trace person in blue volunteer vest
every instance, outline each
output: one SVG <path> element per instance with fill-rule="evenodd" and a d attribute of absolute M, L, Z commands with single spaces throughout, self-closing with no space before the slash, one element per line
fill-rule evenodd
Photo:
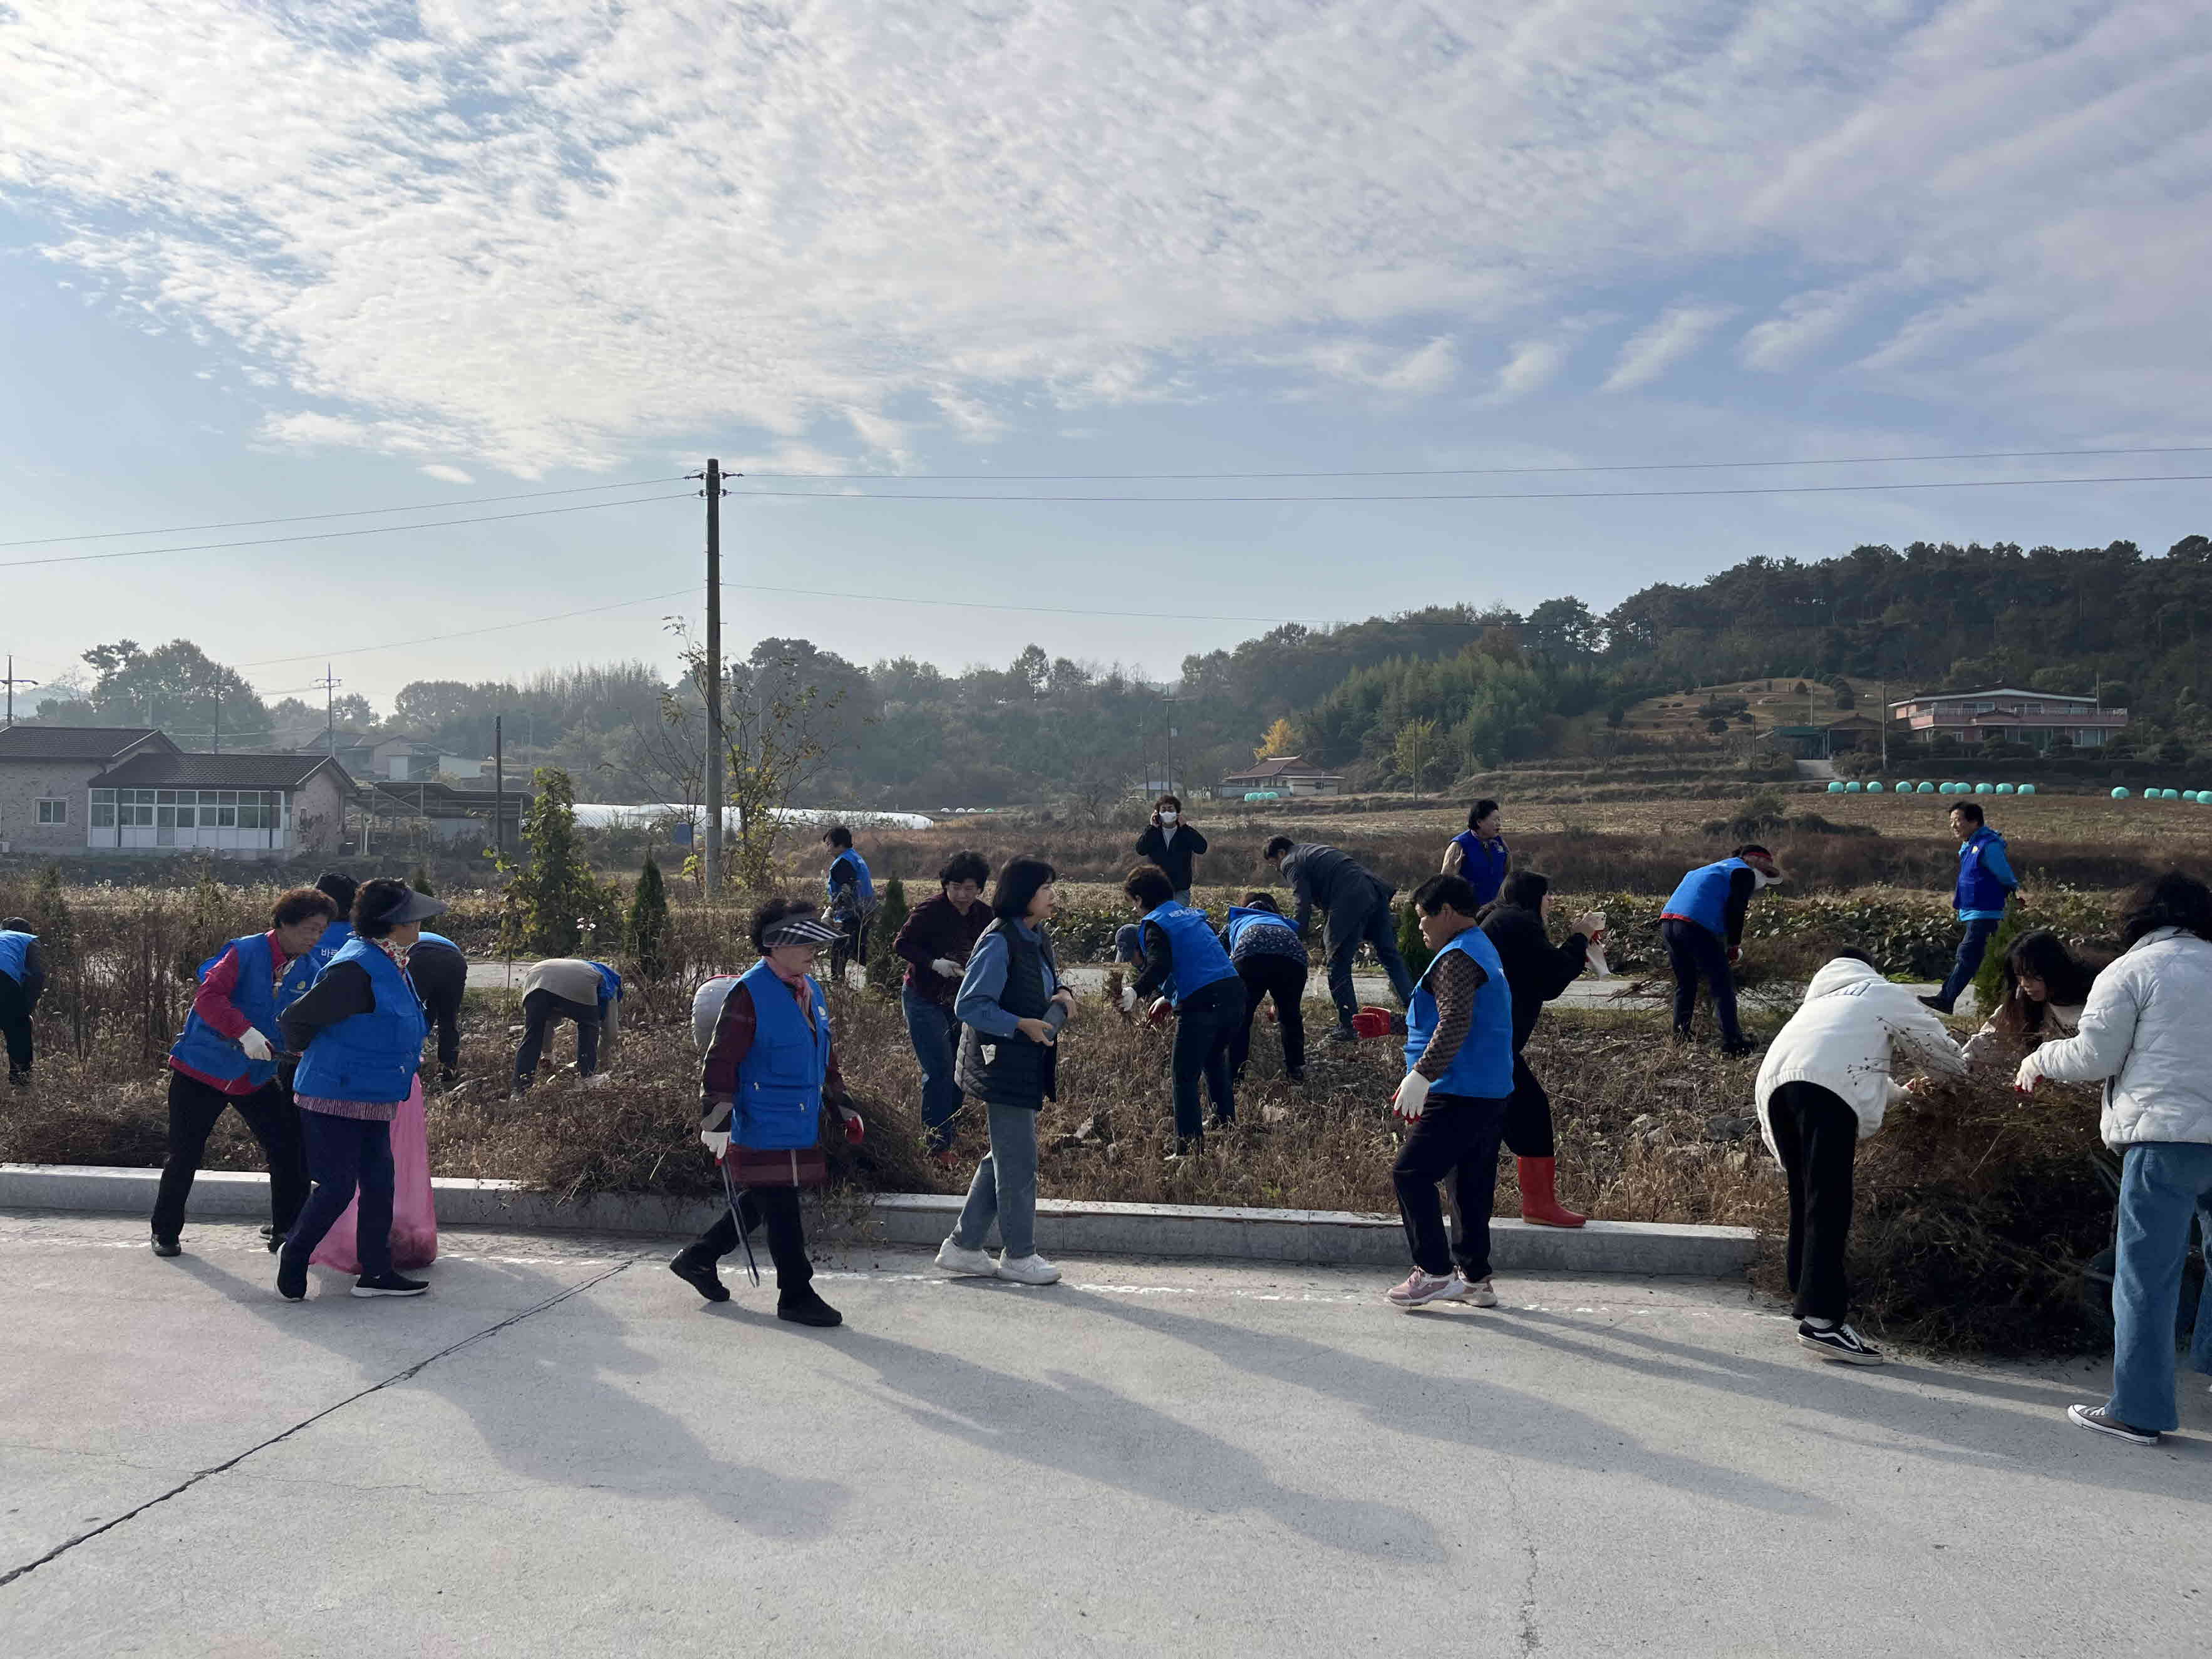
<path fill-rule="evenodd" d="M 412 1297 L 427 1291 L 428 1284 L 400 1276 L 392 1267 L 390 1236 L 395 1175 L 391 1143 L 391 1122 L 414 1088 L 428 1024 L 424 1008 L 404 964 L 424 921 L 444 912 L 445 903 L 399 881 L 379 878 L 361 884 L 356 896 L 349 939 L 281 1019 L 286 1046 L 301 1055 L 293 1083 L 313 1188 L 280 1250 L 276 1290 L 289 1302 L 306 1298 L 309 1261 L 315 1249 L 358 1193 L 357 1248 L 362 1270 L 351 1293 L 357 1297 Z"/>
<path fill-rule="evenodd" d="M 0 921 L 0 1033 L 3 1033 L 9 1060 L 9 1082 L 16 1088 L 28 1086 L 34 1057 L 33 1016 L 46 985 L 46 974 L 37 938 L 28 918 L 10 916 Z"/>
<path fill-rule="evenodd" d="M 830 948 L 830 972 L 833 981 L 842 984 L 848 963 L 866 965 L 868 930 L 878 902 L 870 868 L 853 844 L 852 833 L 845 824 L 832 824 L 820 838 L 832 854 L 824 881 L 829 897 L 829 921 L 841 936 Z"/>
<path fill-rule="evenodd" d="M 1964 930 L 1952 969 L 1936 996 L 1921 998 L 1925 1005 L 1946 1015 L 1953 1012 L 1958 998 L 1977 976 L 1990 942 L 2000 927 L 2008 903 L 2018 890 L 2019 882 L 2009 864 L 2004 839 L 1987 825 L 1982 807 L 1968 800 L 1953 806 L 1948 814 L 1952 830 L 1960 838 L 1958 872 L 1954 893 L 1954 908 Z"/>
<path fill-rule="evenodd" d="M 297 985 L 293 996 L 305 991 L 353 936 L 351 916 L 360 884 L 353 878 L 335 870 L 319 874 L 313 885 L 331 898 L 337 914 L 315 945 L 302 956 L 292 975 Z"/>
<path fill-rule="evenodd" d="M 466 990 L 467 962 L 459 947 L 447 937 L 425 930 L 407 953 L 406 966 L 435 1033 L 440 1084 L 450 1086 L 458 1076 L 459 1034 L 459 1016 Z"/>
<path fill-rule="evenodd" d="M 1272 997 L 1280 1036 L 1286 1075 L 1291 1082 L 1303 1081 L 1305 1055 L 1303 1000 L 1310 968 L 1306 946 L 1293 921 L 1281 915 L 1274 897 L 1265 892 L 1252 892 L 1240 906 L 1231 906 L 1219 938 L 1244 986 L 1245 1009 L 1228 1057 L 1232 1083 L 1240 1082 L 1249 1060 L 1252 1025 L 1263 997 Z"/>
<path fill-rule="evenodd" d="M 1497 951 L 1480 926 L 1474 888 L 1462 877 L 1439 874 L 1424 882 L 1413 898 L 1424 941 L 1436 954 L 1418 983 L 1408 1011 L 1405 1074 L 1392 1101 L 1395 1113 L 1413 1126 L 1393 1169 L 1393 1180 L 1414 1265 L 1408 1278 L 1386 1292 L 1392 1304 L 1408 1310 L 1445 1300 L 1495 1306 L 1489 1251 L 1489 1225 L 1506 1109 L 1514 1087 L 1513 1007 L 1510 989 Z M 1447 1242 L 1437 1184 L 1453 1176 L 1454 1232 Z"/>
<path fill-rule="evenodd" d="M 235 939 L 199 967 L 197 993 L 182 1030 L 167 1056 L 167 1152 L 150 1221 L 151 1249 L 160 1257 L 177 1256 L 185 1210 L 208 1139 L 226 1109 L 235 1109 L 260 1144 L 269 1165 L 272 1250 L 293 1225 L 308 1194 L 308 1176 L 298 1112 L 280 1073 L 281 1018 L 305 987 L 292 970 L 322 937 L 333 915 L 332 901 L 318 888 L 299 888 L 281 895 L 272 911 L 270 930 Z"/>
<path fill-rule="evenodd" d="M 1212 1104 L 1212 1124 L 1219 1127 L 1234 1121 L 1235 1110 L 1231 1048 L 1246 1018 L 1245 987 L 1237 968 L 1202 912 L 1176 900 L 1173 880 L 1156 865 L 1133 868 L 1124 880 L 1124 895 L 1138 914 L 1146 962 L 1135 981 L 1122 989 L 1122 1011 L 1133 1012 L 1140 1000 L 1158 995 L 1154 1017 L 1164 1018 L 1170 1006 L 1177 1018 L 1171 1066 L 1177 1156 L 1194 1151 L 1203 1134 L 1199 1097 L 1201 1075 Z"/>
<path fill-rule="evenodd" d="M 1484 798 L 1472 804 L 1467 816 L 1467 829 L 1449 840 L 1444 851 L 1442 873 L 1462 875 L 1474 890 L 1479 902 L 1486 906 L 1497 899 L 1508 870 L 1510 852 L 1502 837 L 1501 809 L 1498 801 Z"/>
<path fill-rule="evenodd" d="M 1689 1041 L 1700 978 L 1709 984 L 1722 1035 L 1723 1053 L 1733 1056 L 1749 1053 L 1754 1046 L 1744 1039 L 1739 1024 L 1732 967 L 1738 956 L 1749 902 L 1759 889 L 1784 878 L 1769 850 L 1757 844 L 1744 844 L 1725 859 L 1688 872 L 1662 908 L 1660 927 L 1675 981 L 1673 1026 L 1677 1039 Z"/>
<path fill-rule="evenodd" d="M 840 1113 L 848 1140 L 858 1142 L 863 1132 L 859 1115 L 850 1109 L 835 1049 L 827 1000 L 811 971 L 818 951 L 838 937 L 809 900 L 778 899 L 761 906 L 753 915 L 750 937 L 761 959 L 727 991 L 702 1061 L 701 1139 L 720 1164 L 731 1158 L 733 1145 L 746 1153 L 749 1170 L 770 1170 L 775 1160 L 751 1158 L 754 1152 L 805 1152 L 817 1146 L 824 1106 Z M 711 1304 L 730 1299 L 715 1265 L 757 1227 L 764 1225 L 778 1285 L 778 1318 L 818 1328 L 841 1325 L 842 1316 L 812 1289 L 798 1188 L 807 1176 L 794 1155 L 788 1181 L 746 1176 L 735 1205 L 668 1265 Z"/>

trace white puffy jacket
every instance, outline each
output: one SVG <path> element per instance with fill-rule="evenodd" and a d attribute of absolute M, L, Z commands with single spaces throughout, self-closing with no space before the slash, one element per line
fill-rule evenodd
<path fill-rule="evenodd" d="M 2038 1048 L 2021 1065 L 2021 1080 L 2037 1075 L 2057 1081 L 2105 1082 L 2100 1132 L 2105 1143 L 2116 1148 L 2139 1142 L 2212 1142 L 2212 942 L 2171 927 L 2148 933 L 2098 975 L 2082 1013 L 2078 1036 Z"/>
<path fill-rule="evenodd" d="M 1909 991 L 1884 979 L 1875 969 L 1856 960 L 1838 959 L 1824 965 L 1811 980 L 1801 1006 L 1775 1037 L 1763 1061 L 1755 1089 L 1762 1135 L 1773 1151 L 1768 1103 L 1776 1090 L 1790 1082 L 1809 1082 L 1826 1089 L 1850 1104 L 1857 1114 L 1861 1139 L 1880 1130 L 1887 1108 L 1905 1092 L 1891 1078 L 1892 1043 L 1900 1041 L 1917 1052 L 1930 1072 L 1962 1076 L 1967 1068 L 1959 1048 L 1939 1018 Z"/>

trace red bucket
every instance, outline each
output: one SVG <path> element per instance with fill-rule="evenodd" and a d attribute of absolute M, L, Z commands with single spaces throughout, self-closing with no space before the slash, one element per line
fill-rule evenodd
<path fill-rule="evenodd" d="M 1355 1012 L 1352 1022 L 1353 1029 L 1360 1038 L 1368 1039 L 1389 1036 L 1392 1029 L 1392 1018 L 1389 1011 L 1381 1007 L 1365 1006 Z"/>

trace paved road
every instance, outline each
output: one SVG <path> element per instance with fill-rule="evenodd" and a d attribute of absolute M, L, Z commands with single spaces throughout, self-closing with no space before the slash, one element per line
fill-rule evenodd
<path fill-rule="evenodd" d="M 665 1243 L 449 1234 L 432 1297 L 411 1303 L 274 1299 L 268 1259 L 245 1226 L 193 1226 L 183 1259 L 157 1261 L 130 1222 L 0 1214 L 0 1648 L 26 1655 L 904 1655 L 1212 1654 L 2172 1656 L 2203 1652 L 2212 1583 L 2212 1407 L 2194 1380 L 2182 1437 L 2144 1452 L 2067 1428 L 2059 1408 L 2100 1392 L 2094 1367 L 1826 1367 L 1798 1354 L 1785 1323 L 1738 1288 L 1647 1281 L 1509 1283 L 1504 1307 L 1407 1316 L 1376 1305 L 1372 1275 L 1091 1261 L 1049 1291 L 935 1279 L 912 1255 L 854 1255 L 821 1280 L 850 1322 L 820 1334 L 775 1323 L 757 1291 L 711 1311 L 661 1269 Z"/>

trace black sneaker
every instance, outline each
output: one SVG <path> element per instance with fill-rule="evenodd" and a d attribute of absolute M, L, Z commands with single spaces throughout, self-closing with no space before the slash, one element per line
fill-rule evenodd
<path fill-rule="evenodd" d="M 1285 1074 L 1288 1080 L 1293 1084 L 1301 1083 L 1304 1080 L 1304 1070 L 1303 1066 L 1287 1067 Z"/>
<path fill-rule="evenodd" d="M 172 1258 L 180 1255 L 180 1245 L 177 1236 L 155 1234 L 151 1235 L 150 1243 L 153 1253 L 159 1257 Z"/>
<path fill-rule="evenodd" d="M 2160 1442 L 2159 1431 L 2139 1429 L 2112 1416 L 2106 1407 L 2077 1404 L 2068 1407 L 2068 1418 L 2075 1425 L 2124 1440 L 2135 1445 L 2154 1446 Z"/>
<path fill-rule="evenodd" d="M 1942 1015 L 1948 1016 L 1954 1012 L 1953 1008 L 1936 996 L 1919 995 L 1917 999 L 1922 1005 Z"/>
<path fill-rule="evenodd" d="M 1342 1024 L 1335 1027 L 1328 1033 L 1326 1040 L 1332 1042 L 1356 1042 L 1359 1040 L 1358 1031 L 1350 1024 Z"/>
<path fill-rule="evenodd" d="M 1758 1050 L 1758 1045 L 1747 1042 L 1730 1044 L 1723 1044 L 1720 1051 L 1724 1058 L 1741 1058 L 1754 1054 Z"/>
<path fill-rule="evenodd" d="M 817 1328 L 831 1328 L 842 1324 L 842 1315 L 821 1298 L 811 1287 L 793 1296 L 780 1297 L 776 1311 L 779 1319 Z"/>
<path fill-rule="evenodd" d="M 688 1249 L 667 1263 L 671 1271 L 692 1286 L 709 1303 L 727 1302 L 731 1293 L 720 1279 L 714 1263 L 696 1255 Z"/>
<path fill-rule="evenodd" d="M 1885 1360 L 1881 1350 L 1861 1338 L 1848 1323 L 1818 1328 L 1809 1322 L 1800 1322 L 1796 1335 L 1800 1346 L 1820 1354 L 1823 1358 L 1857 1365 L 1878 1365 Z"/>
<path fill-rule="evenodd" d="M 392 1271 L 378 1275 L 360 1277 L 350 1293 L 356 1297 L 410 1297 L 423 1295 L 430 1287 L 427 1282 L 407 1279 Z"/>
<path fill-rule="evenodd" d="M 281 1297 L 289 1301 L 298 1302 L 306 1299 L 308 1286 L 307 1259 L 288 1251 L 280 1255 L 276 1281 L 276 1288 Z"/>
<path fill-rule="evenodd" d="M 272 1229 L 264 1230 L 266 1249 L 270 1254 L 279 1254 L 286 1242 L 286 1234 L 276 1231 Z"/>

